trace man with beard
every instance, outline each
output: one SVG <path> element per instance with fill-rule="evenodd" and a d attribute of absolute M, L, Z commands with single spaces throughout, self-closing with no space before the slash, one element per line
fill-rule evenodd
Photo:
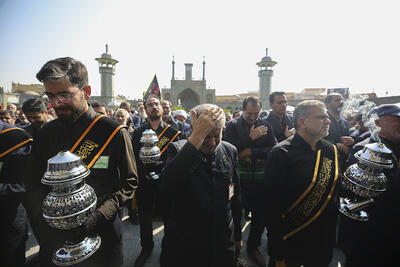
<path fill-rule="evenodd" d="M 164 122 L 169 124 L 176 129 L 182 133 L 181 139 L 183 136 L 183 123 L 179 121 L 174 119 L 172 115 L 172 105 L 170 101 L 166 100 L 162 100 L 161 103 L 161 104 L 163 111 L 162 119 Z"/>
<path fill-rule="evenodd" d="M 153 212 L 155 208 L 159 208 L 159 179 L 154 179 L 150 174 L 151 171 L 160 174 L 166 158 L 166 153 L 164 153 L 169 143 L 179 140 L 180 132 L 176 129 L 162 120 L 163 110 L 159 98 L 154 95 L 150 95 L 144 104 L 147 115 L 148 121 L 144 123 L 134 130 L 132 141 L 138 169 L 139 185 L 136 193 L 136 197 L 139 215 L 140 231 L 140 237 L 142 249 L 135 262 L 135 267 L 140 267 L 144 265 L 150 256 L 154 247 L 152 223 Z M 159 147 L 161 154 L 159 161 L 153 164 L 144 165 L 139 158 L 139 152 L 143 145 L 140 141 L 143 132 L 149 129 L 154 130 L 158 138 L 157 146 Z"/>
<path fill-rule="evenodd" d="M 101 237 L 101 245 L 98 251 L 84 261 L 73 266 L 122 266 L 122 246 L 121 223 L 118 212 L 126 200 L 131 198 L 137 185 L 137 172 L 130 137 L 125 128 L 114 121 L 95 112 L 87 103 L 91 94 L 91 88 L 88 84 L 88 76 L 86 67 L 80 62 L 70 57 L 66 57 L 48 61 L 35 76 L 43 83 L 45 90 L 44 94 L 55 109 L 58 119 L 53 120 L 42 127 L 35 142 L 32 157 L 25 180 L 27 193 L 26 204 L 32 228 L 40 246 L 40 266 L 55 266 L 52 262 L 53 252 L 64 244 L 66 240 L 75 239 L 83 235 L 87 236 L 96 233 Z M 59 230 L 51 227 L 44 221 L 42 207 L 43 200 L 51 189 L 40 182 L 47 167 L 47 161 L 62 151 L 68 150 L 80 155 L 83 161 L 91 171 L 89 176 L 85 178 L 85 182 L 93 188 L 97 196 L 97 208 L 79 228 L 68 230 Z"/>
<path fill-rule="evenodd" d="M 40 99 L 29 99 L 23 103 L 22 110 L 26 115 L 27 118 L 30 123 L 30 124 L 22 128 L 24 129 L 35 139 L 36 139 L 39 129 L 48 121 L 47 114 L 47 109 L 45 103 Z"/>
<path fill-rule="evenodd" d="M 31 149 L 32 138 L 27 132 L 22 129 L 13 126 L 0 120 L 0 209 L 1 213 L 0 228 L 0 234 L 1 238 L 0 247 L 0 256 L 2 266 L 12 267 L 10 266 L 21 267 L 25 266 L 25 243 L 28 237 L 28 219 L 24 208 L 21 203 L 25 192 L 22 181 L 25 169 L 23 165 L 26 161 Z"/>
<path fill-rule="evenodd" d="M 328 136 L 325 137 L 325 139 L 335 145 L 339 151 L 339 156 L 340 166 L 342 167 L 346 160 L 352 145 L 354 144 L 354 140 L 350 137 L 350 133 L 349 129 L 350 127 L 348 122 L 339 115 L 341 111 L 343 106 L 343 96 L 337 93 L 333 93 L 328 95 L 325 99 L 325 103 L 331 123 Z"/>
<path fill-rule="evenodd" d="M 258 266 L 266 266 L 265 259 L 258 249 L 261 243 L 261 237 L 265 227 L 265 222 L 264 213 L 260 205 L 260 192 L 258 191 L 263 180 L 263 170 L 268 154 L 271 149 L 277 142 L 270 124 L 266 121 L 259 118 L 259 113 L 262 106 L 261 101 L 255 97 L 247 97 L 243 102 L 243 112 L 242 116 L 229 122 L 226 127 L 224 135 L 224 140 L 232 144 L 237 148 L 238 152 L 240 180 L 243 194 L 243 201 L 246 212 L 251 211 L 251 218 L 250 231 L 247 243 L 247 251 L 252 260 L 256 262 Z"/>
<path fill-rule="evenodd" d="M 235 267 L 235 243 L 237 252 L 241 250 L 241 217 L 240 184 L 237 166 L 237 151 L 235 147 L 227 142 L 222 141 L 222 132 L 225 122 L 225 117 L 221 108 L 210 104 L 204 104 L 196 107 L 192 110 L 192 134 L 188 140 L 182 140 L 168 145 L 168 157 L 166 166 L 162 174 L 162 185 L 163 202 L 168 204 L 168 218 L 165 222 L 165 233 L 160 262 L 163 267 L 197 266 L 220 267 Z"/>
<path fill-rule="evenodd" d="M 284 92 L 277 91 L 270 94 L 269 96 L 269 100 L 272 110 L 268 115 L 263 118 L 270 123 L 274 132 L 275 137 L 276 137 L 278 142 L 280 142 L 293 135 L 294 135 L 294 130 L 293 125 L 292 118 L 286 114 L 287 101 L 286 96 Z"/>
<path fill-rule="evenodd" d="M 269 267 L 291 266 L 298 267 L 327 267 L 331 260 L 336 237 L 337 206 L 335 202 L 339 173 L 337 151 L 336 147 L 322 138 L 328 135 L 330 121 L 323 102 L 309 99 L 298 104 L 294 111 L 294 124 L 296 131 L 295 135 L 285 140 L 274 147 L 269 156 L 265 169 L 264 211 L 267 219 L 268 241 L 268 250 L 270 258 Z"/>
<path fill-rule="evenodd" d="M 400 210 L 398 206 L 400 201 L 400 109 L 397 105 L 386 104 L 376 107 L 369 112 L 368 116 L 376 125 L 380 129 L 370 134 L 371 136 L 353 146 L 346 164 L 348 166 L 358 162 L 354 155 L 367 144 L 382 142 L 391 152 L 391 158 L 393 165 L 393 169 L 384 169 L 384 173 L 387 179 L 387 190 L 380 195 L 374 198 L 374 202 L 366 208 L 369 215 L 369 221 L 365 222 L 360 222 L 341 215 L 339 223 L 339 244 L 341 249 L 345 252 L 346 258 L 346 266 L 353 267 L 398 266 L 398 246 L 396 245 L 400 239 L 400 231 L 399 227 L 400 215 Z"/>

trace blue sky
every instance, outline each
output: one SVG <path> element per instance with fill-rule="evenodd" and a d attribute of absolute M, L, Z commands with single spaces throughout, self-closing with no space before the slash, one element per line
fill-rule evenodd
<path fill-rule="evenodd" d="M 251 0 L 247 1 L 209 0 L 196 1 L 188 0 L 126 1 L 84 0 L 54 1 L 0 0 L 0 34 L 2 42 L 0 49 L 0 86 L 11 89 L 11 81 L 23 83 L 36 83 L 35 74 L 46 61 L 63 56 L 71 56 L 82 61 L 88 67 L 90 83 L 96 95 L 100 93 L 100 79 L 97 62 L 93 60 L 104 52 L 105 43 L 109 43 L 109 50 L 113 57 L 120 61 L 116 66 L 115 86 L 116 92 L 132 98 L 141 96 L 156 72 L 161 87 L 169 87 L 171 76 L 171 59 L 174 54 L 176 63 L 176 78 L 184 78 L 184 63 L 193 63 L 193 75 L 195 79 L 201 78 L 202 56 L 206 57 L 206 77 L 208 86 L 216 89 L 217 95 L 240 93 L 258 89 L 257 63 L 265 54 L 265 48 L 269 47 L 269 54 L 277 63 L 272 83 L 273 90 L 298 91 L 304 88 L 320 88 L 349 87 L 352 93 L 374 91 L 380 95 L 400 95 L 398 76 L 400 59 L 398 29 L 400 18 L 396 13 L 398 9 L 395 1 L 342 0 L 330 1 L 317 0 L 285 1 Z"/>

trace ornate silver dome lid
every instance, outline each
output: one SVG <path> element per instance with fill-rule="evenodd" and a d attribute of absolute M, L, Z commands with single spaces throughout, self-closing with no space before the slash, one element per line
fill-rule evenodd
<path fill-rule="evenodd" d="M 359 151 L 355 154 L 355 156 L 360 162 L 369 166 L 371 166 L 381 168 L 385 168 L 389 169 L 393 167 L 392 161 L 391 158 L 391 150 L 387 148 L 384 144 L 379 142 L 380 143 L 375 143 L 367 144 Z"/>
<path fill-rule="evenodd" d="M 69 151 L 63 151 L 48 160 L 47 169 L 42 179 L 42 183 L 48 185 L 55 185 L 63 183 L 72 182 L 78 182 L 89 175 L 90 171 L 84 163 L 82 162 L 81 157 Z"/>
<path fill-rule="evenodd" d="M 152 144 L 158 141 L 158 138 L 155 132 L 151 129 L 146 129 L 142 134 L 142 138 L 141 136 L 140 142 L 147 144 Z"/>

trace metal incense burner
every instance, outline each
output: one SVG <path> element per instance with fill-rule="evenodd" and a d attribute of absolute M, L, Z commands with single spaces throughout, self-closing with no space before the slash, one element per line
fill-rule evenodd
<path fill-rule="evenodd" d="M 90 171 L 83 163 L 80 157 L 68 151 L 61 152 L 52 158 L 48 160 L 47 169 L 41 181 L 43 184 L 51 186 L 51 191 L 46 197 L 43 202 L 43 216 L 46 222 L 52 227 L 63 230 L 73 229 L 82 225 L 90 214 L 94 212 L 96 208 L 97 198 L 93 188 L 84 183 L 84 178 L 88 176 Z M 98 235 L 93 237 L 82 237 L 82 241 L 77 243 L 66 241 L 63 247 L 54 252 L 52 260 L 56 265 L 65 266 L 72 265 L 85 260 L 98 250 L 101 243 L 101 239 Z"/>
<path fill-rule="evenodd" d="M 354 155 L 359 162 L 348 167 L 344 174 L 343 181 L 342 183 L 348 196 L 340 198 L 340 206 L 339 211 L 346 216 L 352 219 L 360 221 L 368 221 L 369 217 L 367 212 L 362 210 L 374 201 L 373 198 L 381 194 L 386 190 L 387 184 L 387 180 L 383 170 L 392 168 L 393 166 L 391 159 L 391 151 L 382 143 L 372 143 L 366 145 Z"/>
<path fill-rule="evenodd" d="M 144 165 L 150 165 L 155 163 L 159 160 L 160 156 L 160 150 L 157 145 L 156 143 L 158 142 L 158 138 L 155 132 L 151 129 L 146 129 L 142 134 L 140 141 L 143 145 L 139 152 L 139 155 L 140 159 Z M 150 172 L 149 175 L 153 180 L 159 179 L 159 175 L 154 172 Z"/>

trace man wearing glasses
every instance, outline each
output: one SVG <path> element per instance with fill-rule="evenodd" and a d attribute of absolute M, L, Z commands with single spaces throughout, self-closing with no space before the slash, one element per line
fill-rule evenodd
<path fill-rule="evenodd" d="M 48 61 L 35 76 L 43 83 L 45 90 L 44 95 L 53 106 L 59 118 L 48 123 L 41 128 L 35 141 L 33 153 L 29 168 L 29 176 L 24 177 L 27 192 L 26 204 L 32 227 L 40 246 L 40 266 L 55 266 L 52 262 L 52 255 L 54 250 L 62 246 L 65 241 L 79 235 L 83 232 L 86 236 L 95 233 L 99 234 L 102 241 L 99 250 L 86 260 L 74 266 L 122 266 L 122 245 L 121 222 L 117 213 L 127 199 L 131 198 L 137 185 L 137 172 L 130 137 L 126 129 L 114 121 L 95 112 L 87 102 L 91 94 L 91 88 L 88 84 L 88 76 L 86 68 L 82 63 L 72 58 L 67 57 Z M 62 231 L 52 228 L 44 221 L 42 213 L 42 202 L 49 190 L 48 186 L 42 185 L 41 180 L 47 166 L 47 161 L 61 151 L 67 150 L 80 155 L 83 161 L 92 172 L 85 180 L 95 191 L 97 196 L 97 208 L 89 217 L 80 228 L 69 231 Z"/>
<path fill-rule="evenodd" d="M 258 198 L 260 197 L 257 190 L 264 178 L 263 172 L 264 168 L 264 163 L 270 150 L 277 142 L 270 124 L 266 121 L 259 118 L 259 114 L 262 106 L 261 101 L 255 97 L 247 97 L 243 102 L 243 114 L 238 118 L 232 120 L 227 124 L 224 135 L 224 140 L 234 145 L 238 150 L 240 181 L 242 187 L 243 205 L 246 212 L 251 211 L 251 221 L 249 237 L 247 243 L 247 250 L 251 258 L 256 262 L 258 266 L 266 266 L 265 258 L 258 249 L 265 226 L 265 221 L 262 217 L 264 211 L 260 210 Z"/>

